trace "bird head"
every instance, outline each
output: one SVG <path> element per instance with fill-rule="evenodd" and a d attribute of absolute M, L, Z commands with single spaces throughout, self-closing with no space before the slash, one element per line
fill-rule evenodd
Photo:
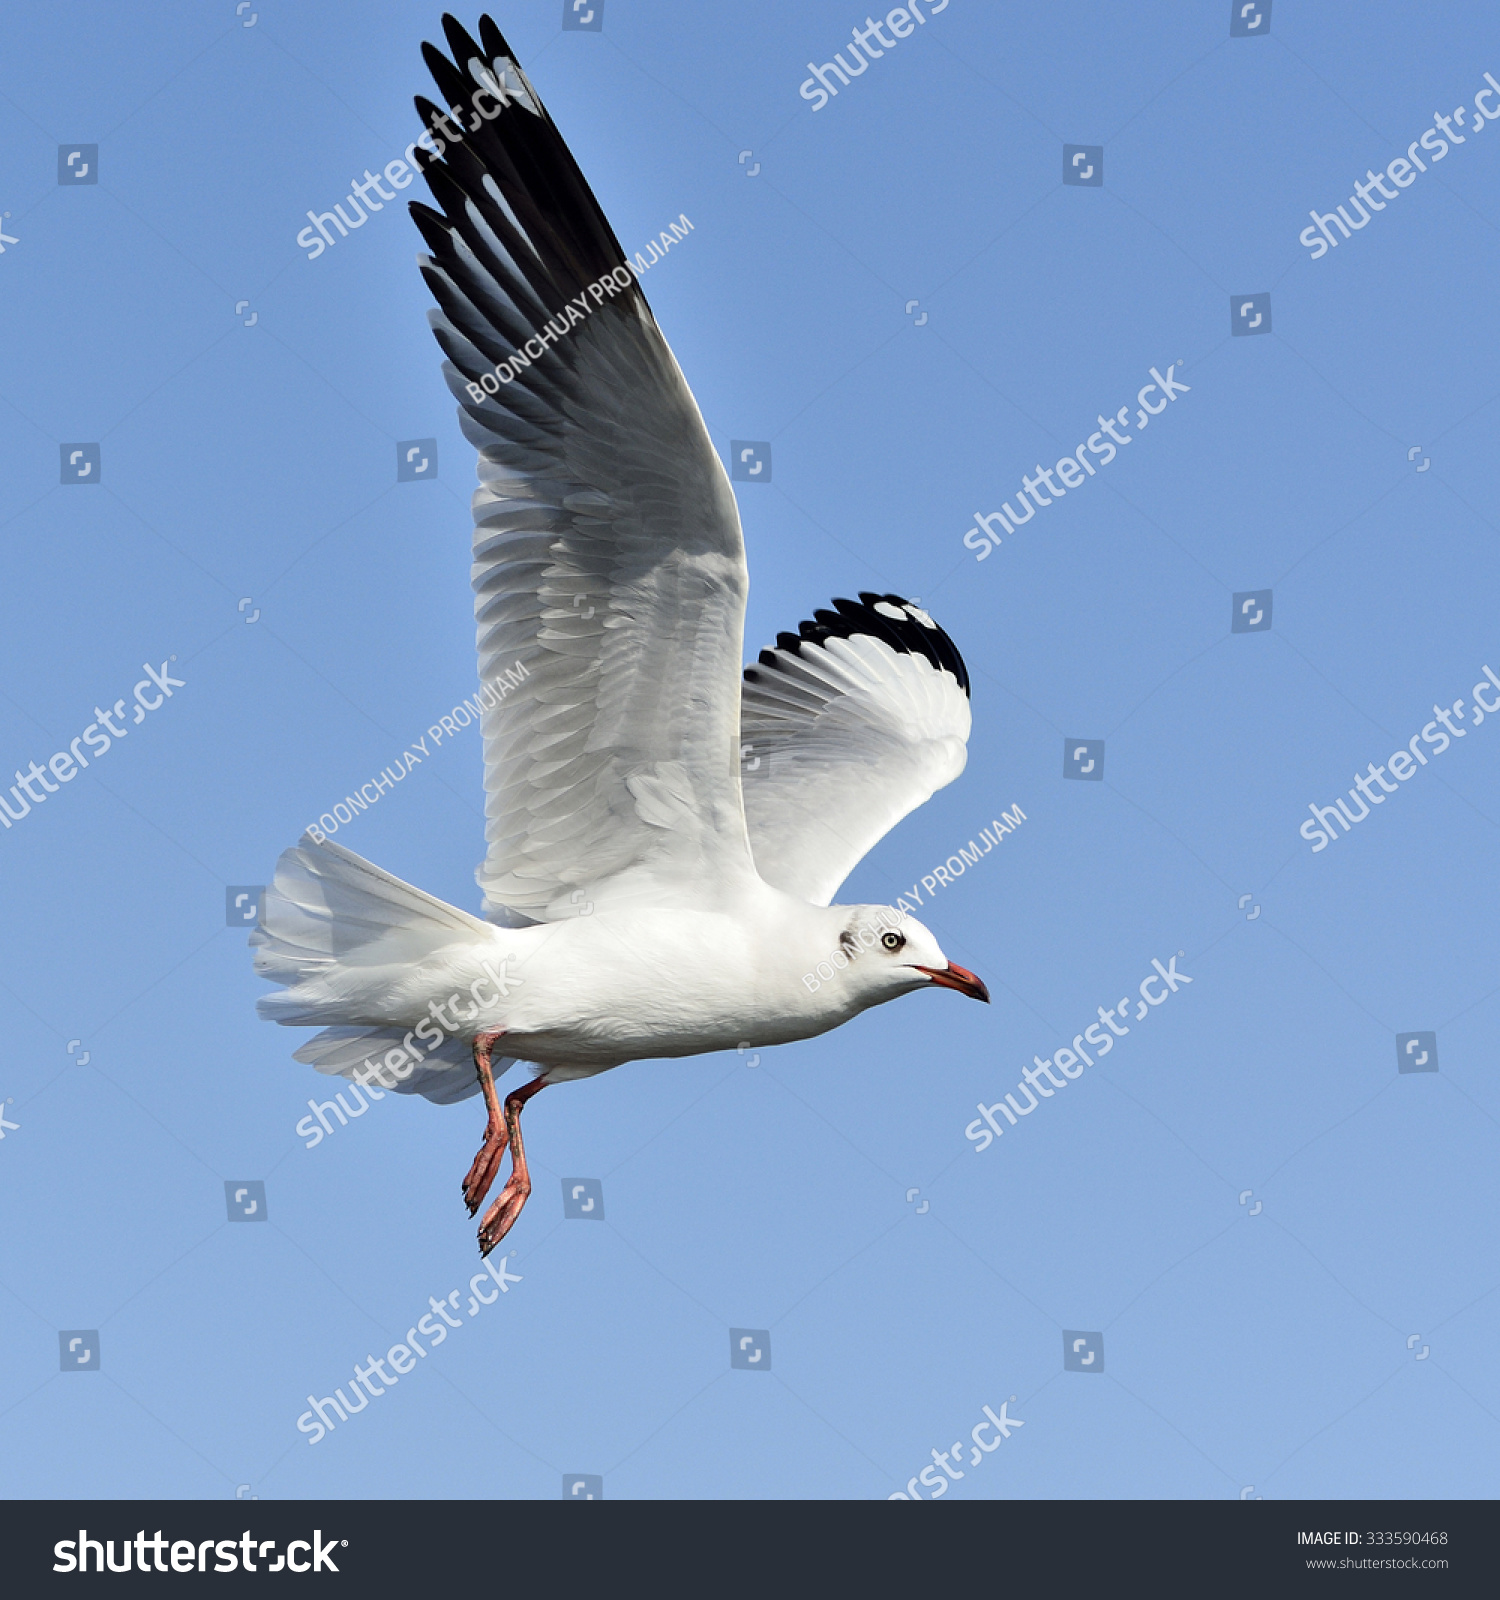
<path fill-rule="evenodd" d="M 919 989 L 933 986 L 952 989 L 988 1004 L 988 988 L 975 974 L 947 959 L 931 931 L 915 918 L 890 906 L 835 907 L 843 916 L 838 937 L 840 954 L 848 960 L 847 976 L 870 1005 Z"/>

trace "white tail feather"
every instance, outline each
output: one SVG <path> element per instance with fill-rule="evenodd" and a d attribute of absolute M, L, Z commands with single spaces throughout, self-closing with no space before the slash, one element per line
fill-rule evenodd
<path fill-rule="evenodd" d="M 267 888 L 260 927 L 250 936 L 256 973 L 289 986 L 322 976 L 345 957 L 369 945 L 388 941 L 411 942 L 423 951 L 454 942 L 455 938 L 481 936 L 490 925 L 404 882 L 330 840 L 319 843 L 307 835 L 279 858 L 273 884 Z"/>
<path fill-rule="evenodd" d="M 282 854 L 264 899 L 260 924 L 250 937 L 256 973 L 287 987 L 261 998 L 256 1007 L 262 1017 L 289 1025 L 331 1024 L 293 1054 L 325 1074 L 351 1078 L 368 1064 L 380 1070 L 386 1053 L 399 1047 L 411 1030 L 381 1005 L 386 991 L 405 973 L 445 947 L 494 938 L 493 926 L 406 883 L 339 845 L 307 836 Z M 375 1085 L 449 1104 L 479 1091 L 468 1040 L 449 1037 L 401 1080 L 381 1069 Z M 494 1064 L 497 1078 L 516 1058 L 496 1058 Z"/>

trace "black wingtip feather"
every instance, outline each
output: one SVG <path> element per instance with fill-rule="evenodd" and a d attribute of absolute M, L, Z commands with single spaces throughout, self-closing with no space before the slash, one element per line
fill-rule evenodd
<path fill-rule="evenodd" d="M 480 40 L 485 58 L 493 60 L 497 55 L 514 59 L 514 53 L 502 33 L 489 15 L 484 13 L 480 20 Z"/>
<path fill-rule="evenodd" d="M 952 675 L 967 697 L 970 693 L 970 681 L 962 656 L 947 633 L 919 607 L 897 595 L 861 591 L 858 602 L 836 597 L 832 610 L 818 609 L 812 619 L 800 622 L 797 634 L 778 632 L 775 648 L 788 654 L 797 655 L 804 643 L 822 646 L 830 637 L 874 636 L 899 652 L 919 656 Z M 757 659 L 761 666 L 774 669 L 782 665 L 773 651 L 764 649 Z"/>
<path fill-rule="evenodd" d="M 872 609 L 883 603 L 906 612 L 909 620 L 896 625 L 916 636 L 937 655 L 939 665 L 953 674 L 967 695 L 971 687 L 965 663 L 951 637 L 925 612 L 920 613 L 925 623 L 912 614 L 921 610 L 916 604 L 894 594 L 879 595 L 861 591 L 860 601 Z"/>
<path fill-rule="evenodd" d="M 462 69 L 466 69 L 469 60 L 482 55 L 480 47 L 467 30 L 451 13 L 445 13 L 440 22 L 454 62 Z"/>
<path fill-rule="evenodd" d="M 421 201 L 413 201 L 408 204 L 409 212 L 424 240 L 435 256 L 440 258 L 450 247 L 450 236 L 449 225 L 446 218 Z"/>
<path fill-rule="evenodd" d="M 424 42 L 421 48 L 424 61 L 445 99 L 446 107 L 459 107 L 471 91 L 467 75 L 452 63 L 432 44 Z"/>
<path fill-rule="evenodd" d="M 442 98 L 440 106 L 419 95 L 414 102 L 424 126 L 456 106 L 461 139 L 445 137 L 443 156 L 418 163 L 438 209 L 412 207 L 412 214 L 435 260 L 469 299 L 486 295 L 456 244 L 459 239 L 518 305 L 542 308 L 543 316 L 559 313 L 566 302 L 624 263 L 625 253 L 576 162 L 501 32 L 488 14 L 479 19 L 479 43 L 450 13 L 443 17 L 443 34 L 456 63 L 430 42 L 422 45 L 423 58 Z M 491 70 L 503 59 L 525 88 L 489 119 L 470 129 L 467 110 L 480 86 L 478 61 Z M 633 281 L 614 302 L 652 318 L 639 284 Z M 471 213 L 475 212 L 513 258 L 510 264 L 497 258 Z M 523 237 L 495 201 L 494 188 L 503 195 Z"/>

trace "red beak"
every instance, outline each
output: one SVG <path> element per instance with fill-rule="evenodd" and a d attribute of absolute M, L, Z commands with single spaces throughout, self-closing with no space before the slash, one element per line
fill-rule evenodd
<path fill-rule="evenodd" d="M 989 1003 L 990 997 L 984 982 L 967 969 L 950 962 L 946 969 L 935 969 L 918 966 L 916 970 L 923 972 L 936 984 L 953 989 L 972 998 Z"/>

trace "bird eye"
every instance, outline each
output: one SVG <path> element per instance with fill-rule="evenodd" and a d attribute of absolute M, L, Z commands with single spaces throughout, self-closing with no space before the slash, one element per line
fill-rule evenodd
<path fill-rule="evenodd" d="M 899 950 L 904 947 L 905 941 L 904 936 L 894 931 L 888 931 L 882 935 L 881 942 L 884 948 L 893 952 Z"/>

